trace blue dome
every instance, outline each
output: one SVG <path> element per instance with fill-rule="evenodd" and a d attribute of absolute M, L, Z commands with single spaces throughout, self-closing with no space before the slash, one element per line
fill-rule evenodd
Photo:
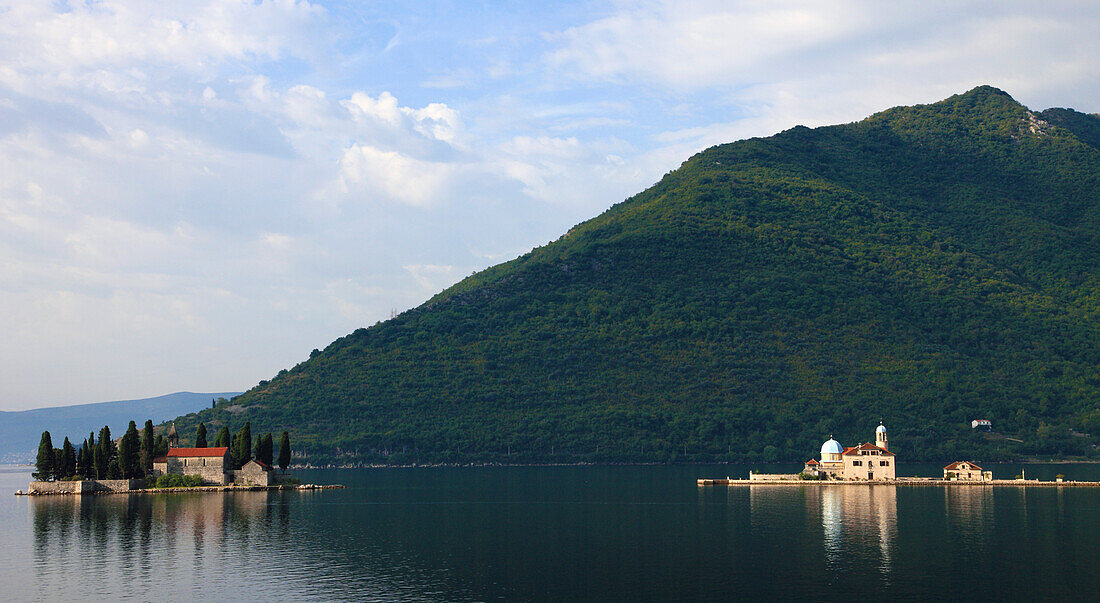
<path fill-rule="evenodd" d="M 833 439 L 830 439 L 824 443 L 821 448 L 821 454 L 823 457 L 827 454 L 843 454 L 843 449 L 837 441 Z"/>
<path fill-rule="evenodd" d="M 880 424 L 876 429 L 876 433 L 884 433 L 887 431 L 884 425 L 880 423 Z"/>

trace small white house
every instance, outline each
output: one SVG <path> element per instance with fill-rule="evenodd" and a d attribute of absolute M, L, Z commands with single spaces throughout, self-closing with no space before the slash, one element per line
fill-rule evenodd
<path fill-rule="evenodd" d="M 982 429 L 987 431 L 991 431 L 992 427 L 991 421 L 986 419 L 976 419 L 971 422 L 972 429 Z"/>
<path fill-rule="evenodd" d="M 943 471 L 943 480 L 956 481 L 972 481 L 989 482 L 993 480 L 991 471 L 983 471 L 981 467 L 972 462 L 962 461 L 957 461 L 945 467 Z"/>

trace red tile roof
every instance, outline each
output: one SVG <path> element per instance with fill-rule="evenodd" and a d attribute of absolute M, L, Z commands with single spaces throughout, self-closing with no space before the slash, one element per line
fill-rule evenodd
<path fill-rule="evenodd" d="M 161 456 L 163 457 L 157 457 L 153 459 L 153 463 L 166 463 L 167 461 L 167 457 L 165 456 Z"/>
<path fill-rule="evenodd" d="M 870 450 L 879 450 L 881 456 L 896 456 L 892 453 L 885 449 L 869 443 L 864 443 L 854 447 L 846 448 L 843 455 L 855 455 L 859 453 L 859 451 Z"/>
<path fill-rule="evenodd" d="M 811 459 L 805 463 L 807 464 L 805 465 L 816 465 L 820 464 L 816 461 L 817 460 Z"/>
<path fill-rule="evenodd" d="M 207 448 L 174 448 L 169 450 L 167 457 L 221 457 L 225 455 L 229 447 L 209 447 Z"/>
<path fill-rule="evenodd" d="M 966 463 L 970 466 L 971 470 L 981 471 L 982 469 L 973 462 L 965 461 L 956 461 L 945 467 L 944 470 L 955 470 L 959 469 L 959 464 Z"/>

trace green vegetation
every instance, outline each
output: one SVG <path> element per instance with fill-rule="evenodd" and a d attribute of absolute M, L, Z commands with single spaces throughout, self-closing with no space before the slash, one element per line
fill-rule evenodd
<path fill-rule="evenodd" d="M 195 443 L 195 447 L 201 447 L 199 448 L 207 447 L 207 432 L 206 428 L 204 424 L 200 422 L 197 430 Z"/>
<path fill-rule="evenodd" d="M 93 431 L 83 442 L 79 449 L 75 448 L 66 436 L 62 448 L 53 448 L 49 431 L 43 432 L 33 478 L 41 481 L 56 480 L 70 481 L 84 479 L 139 479 L 151 473 L 153 458 L 168 454 L 168 444 L 163 435 L 153 436 L 154 430 L 151 420 L 147 420 L 142 431 L 138 432 L 134 421 L 130 421 L 127 431 L 117 443 L 112 440 L 109 427 L 105 426 L 101 429 L 98 441 Z"/>
<path fill-rule="evenodd" d="M 291 458 L 291 452 L 289 434 L 286 430 L 282 432 L 280 443 L 278 461 L 279 468 L 284 474 L 289 465 Z"/>
<path fill-rule="evenodd" d="M 187 475 L 170 474 L 159 476 L 154 485 L 155 488 L 180 488 L 197 487 L 202 485 L 202 480 L 201 476 L 195 475 Z"/>
<path fill-rule="evenodd" d="M 144 475 L 151 475 L 153 465 L 153 461 L 156 456 L 156 446 L 154 428 L 151 420 L 147 420 L 143 428 L 141 435 L 140 445 L 141 455 L 141 467 Z"/>
<path fill-rule="evenodd" d="M 268 433 L 257 440 L 254 457 L 259 461 L 269 466 L 273 466 L 273 441 L 272 434 Z"/>
<path fill-rule="evenodd" d="M 239 469 L 252 458 L 251 429 L 250 423 L 247 421 L 234 437 L 230 448 L 231 462 L 233 469 Z"/>
<path fill-rule="evenodd" d="M 51 435 L 48 431 L 44 431 L 41 438 L 36 459 L 36 472 L 33 473 L 32 477 L 37 480 L 44 481 L 54 479 L 55 475 L 56 456 L 53 448 Z"/>
<path fill-rule="evenodd" d="M 127 430 L 118 443 L 118 474 L 120 479 L 143 478 L 145 473 L 141 470 L 139 435 L 134 421 L 130 421 Z"/>
<path fill-rule="evenodd" d="M 75 450 L 68 438 L 69 437 L 65 437 L 62 448 L 58 451 L 57 458 L 55 477 L 63 478 L 70 477 L 76 474 L 77 467 Z"/>
<path fill-rule="evenodd" d="M 230 447 L 231 444 L 230 433 L 227 425 L 223 425 L 216 437 L 214 447 Z"/>
<path fill-rule="evenodd" d="M 1062 109 L 1033 113 L 997 89 L 982 87 L 931 105 L 893 108 L 856 123 L 813 129 L 797 127 L 771 137 L 722 145 L 702 151 L 647 190 L 572 229 L 559 240 L 472 276 L 391 320 L 357 330 L 233 400 L 176 421 L 181 427 L 220 426 L 249 421 L 263 432 L 291 424 L 297 450 L 312 464 L 436 462 L 805 461 L 831 433 L 844 442 L 869 441 L 880 418 L 890 429 L 891 446 L 903 460 L 1006 459 L 1025 457 L 1097 457 L 1100 415 L 1100 118 Z M 990 418 L 995 434 L 976 433 L 968 424 L 974 418 Z"/>

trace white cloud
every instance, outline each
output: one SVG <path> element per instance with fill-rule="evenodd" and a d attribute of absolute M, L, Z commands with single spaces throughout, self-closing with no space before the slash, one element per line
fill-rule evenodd
<path fill-rule="evenodd" d="M 252 57 L 275 58 L 285 55 L 311 56 L 316 43 L 308 35 L 325 13 L 322 8 L 303 1 L 268 0 L 255 3 L 230 0 L 211 0 L 200 2 L 164 0 L 154 3 L 137 0 L 116 0 L 109 2 L 70 1 L 65 11 L 52 4 L 31 2 L 3 2 L 0 32 L 5 56 L 16 59 L 14 67 L 21 70 L 40 71 L 50 70 L 61 80 L 79 81 L 83 75 L 130 65 L 168 65 L 196 73 L 205 72 L 225 61 Z M 21 52 L 12 52 L 12 47 L 21 47 Z"/>
<path fill-rule="evenodd" d="M 446 186 L 456 173 L 457 167 L 451 164 L 425 161 L 393 151 L 384 151 L 365 145 L 355 144 L 346 151 L 340 162 L 340 181 L 343 190 L 371 197 L 380 197 L 386 200 L 421 206 L 440 201 Z"/>
<path fill-rule="evenodd" d="M 1023 101 L 1041 107 L 1064 102 L 1067 96 L 1085 99 L 1099 91 L 1100 67 L 1092 57 L 1100 56 L 1100 6 L 1075 3 L 1049 5 L 1039 12 L 1031 2 L 929 4 L 913 2 L 884 3 L 864 1 L 786 2 L 654 2 L 625 4 L 616 14 L 567 30 L 551 38 L 560 45 L 544 58 L 561 76 L 626 85 L 663 86 L 684 94 L 710 90 L 729 105 L 771 124 L 794 125 L 800 121 L 817 124 L 854 119 L 892 105 L 933 101 L 983 83 L 1002 86 Z"/>
<path fill-rule="evenodd" d="M 849 2 L 807 2 L 778 1 L 765 3 L 751 2 L 670 2 L 632 6 L 612 16 L 565 31 L 560 36 L 563 46 L 548 56 L 552 64 L 569 69 L 577 69 L 586 76 L 612 79 L 633 78 L 687 87 L 709 87 L 718 82 L 746 78 L 768 68 L 768 63 L 778 57 L 799 53 L 848 36 L 864 27 L 869 20 Z"/>

